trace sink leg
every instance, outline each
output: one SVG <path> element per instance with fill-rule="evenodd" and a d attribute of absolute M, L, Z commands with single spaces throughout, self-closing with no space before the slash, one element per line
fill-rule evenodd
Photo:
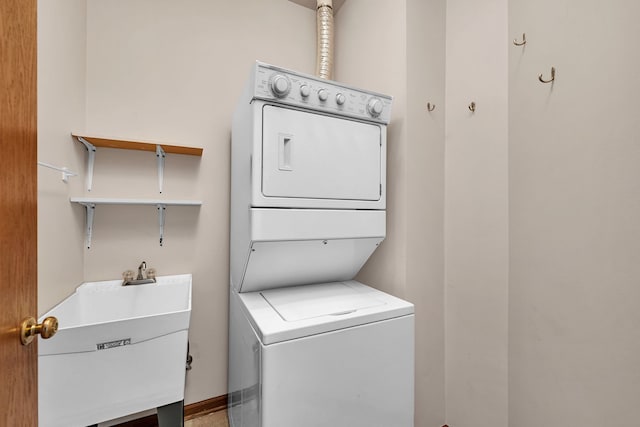
<path fill-rule="evenodd" d="M 158 421 L 159 427 L 184 427 L 184 400 L 176 402 L 162 406 L 157 408 Z"/>

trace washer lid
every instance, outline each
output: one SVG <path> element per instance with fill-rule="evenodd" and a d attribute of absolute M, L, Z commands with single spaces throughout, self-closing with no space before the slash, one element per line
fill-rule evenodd
<path fill-rule="evenodd" d="M 330 315 L 339 316 L 352 313 L 362 309 L 384 305 L 385 302 L 375 298 L 371 294 L 358 291 L 344 282 L 327 283 L 322 286 L 299 286 L 291 288 L 275 289 L 261 292 L 262 296 L 285 321 L 297 321 Z"/>
<path fill-rule="evenodd" d="M 267 290 L 259 292 L 233 293 L 232 299 L 238 299 L 262 344 L 267 345 L 335 331 L 342 329 L 374 323 L 413 314 L 415 309 L 412 304 L 367 286 L 355 281 L 344 281 Z"/>

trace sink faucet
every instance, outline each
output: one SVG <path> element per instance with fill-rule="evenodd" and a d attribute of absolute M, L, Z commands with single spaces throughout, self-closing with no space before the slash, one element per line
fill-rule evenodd
<path fill-rule="evenodd" d="M 145 261 L 142 261 L 139 267 L 138 268 L 138 274 L 136 278 L 136 280 L 141 280 L 146 279 L 146 274 L 147 266 Z"/>
<path fill-rule="evenodd" d="M 134 271 L 128 270 L 123 273 L 123 286 L 132 285 L 138 285 L 143 284 L 156 283 L 156 273 L 155 269 L 151 268 L 147 269 L 146 261 L 142 261 L 138 268 L 138 273 L 136 278 Z"/>

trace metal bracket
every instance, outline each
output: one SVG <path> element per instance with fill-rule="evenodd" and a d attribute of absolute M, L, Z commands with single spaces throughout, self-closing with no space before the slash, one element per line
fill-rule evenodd
<path fill-rule="evenodd" d="M 94 213 L 96 206 L 101 204 L 108 205 L 129 205 L 156 206 L 158 213 L 159 237 L 159 244 L 163 247 L 164 239 L 164 230 L 166 211 L 166 206 L 201 206 L 203 201 L 197 200 L 174 200 L 152 199 L 128 199 L 106 198 L 71 197 L 70 202 L 79 204 L 85 207 L 86 211 L 86 246 L 88 250 L 91 246 Z"/>
<path fill-rule="evenodd" d="M 156 145 L 156 150 L 157 162 L 158 172 L 159 192 L 162 193 L 163 191 L 163 176 L 166 153 L 160 145 Z"/>
<path fill-rule="evenodd" d="M 78 140 L 86 147 L 88 152 L 87 169 L 86 185 L 88 191 L 91 191 L 92 187 L 93 172 L 94 166 L 95 161 L 96 147 L 81 136 L 77 136 Z"/>
<path fill-rule="evenodd" d="M 94 203 L 79 203 L 84 206 L 86 210 L 86 218 L 85 241 L 85 245 L 88 250 L 91 246 L 92 236 L 92 232 L 94 216 L 96 204 Z"/>
<path fill-rule="evenodd" d="M 166 205 L 162 204 L 158 204 L 157 207 L 158 211 L 159 233 L 159 242 L 160 246 L 163 246 L 164 232 L 165 217 Z"/>

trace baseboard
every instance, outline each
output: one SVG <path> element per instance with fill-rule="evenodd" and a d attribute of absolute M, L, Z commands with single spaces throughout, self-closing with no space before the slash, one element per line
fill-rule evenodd
<path fill-rule="evenodd" d="M 227 395 L 224 395 L 187 405 L 185 405 L 184 411 L 185 421 L 225 409 L 228 401 Z M 126 422 L 113 427 L 158 427 L 157 415 L 152 415 Z"/>
<path fill-rule="evenodd" d="M 228 395 L 223 395 L 185 406 L 184 415 L 185 413 L 185 420 L 189 420 L 195 418 L 211 413 L 226 409 L 228 401 Z"/>

